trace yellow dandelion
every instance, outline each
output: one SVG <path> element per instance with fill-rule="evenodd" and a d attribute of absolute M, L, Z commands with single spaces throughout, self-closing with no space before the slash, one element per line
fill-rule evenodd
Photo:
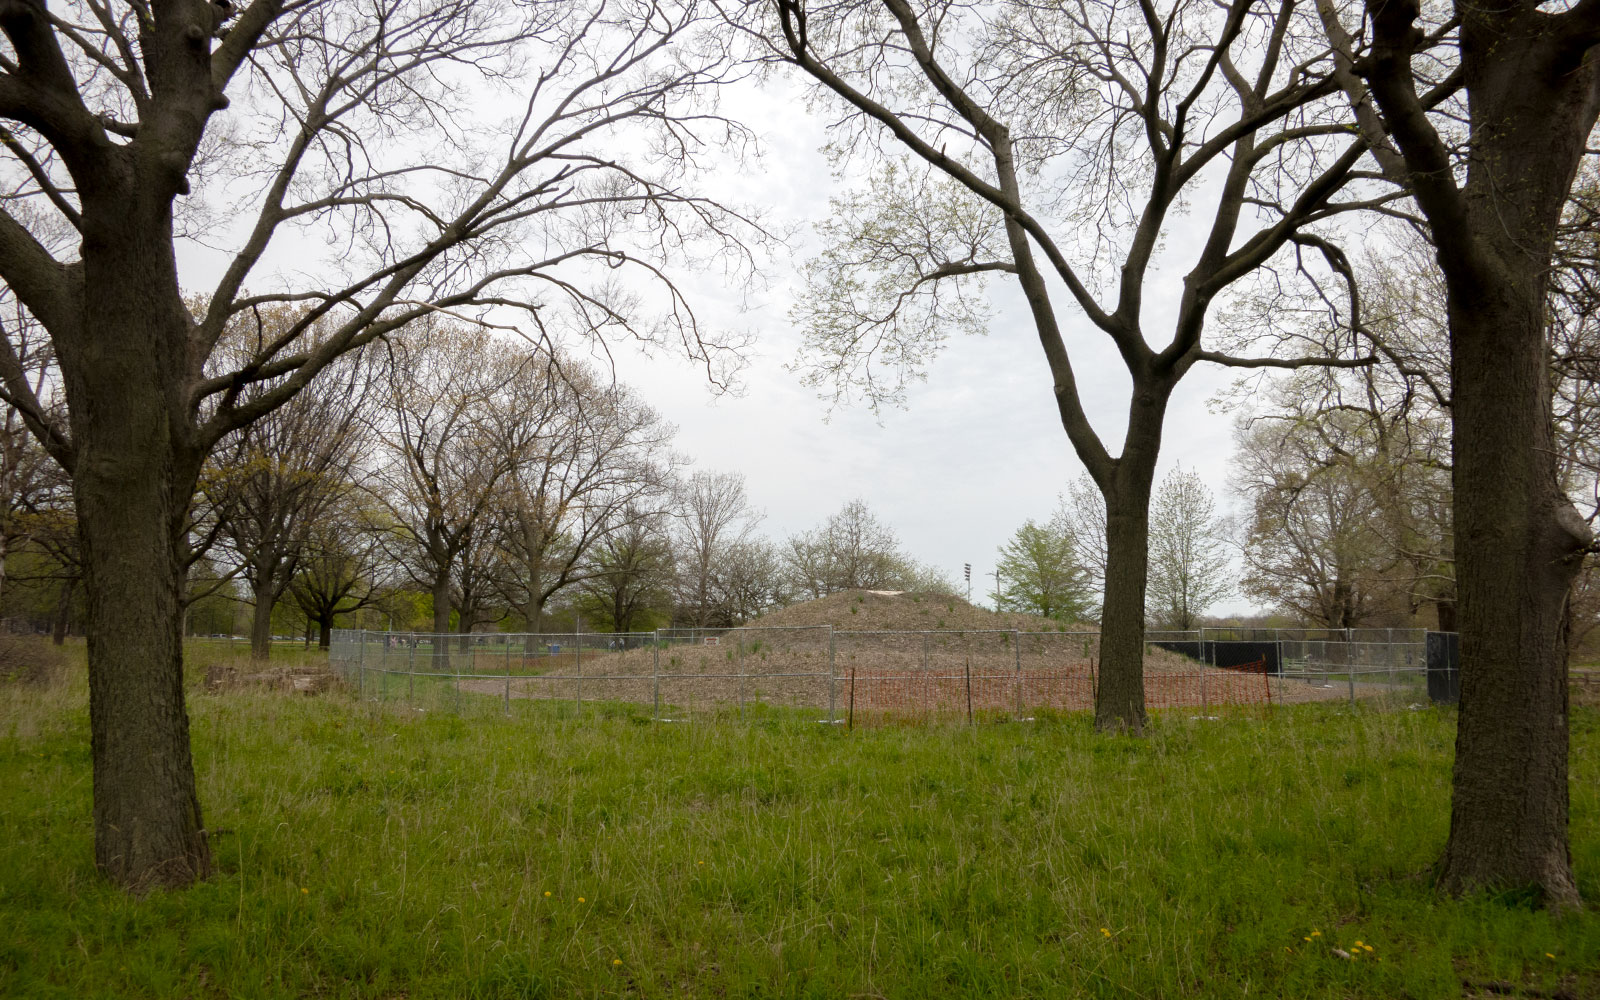
<path fill-rule="evenodd" d="M 1353 947 L 1360 948 L 1364 947 L 1364 943 L 1360 940 L 1356 940 Z"/>
<path fill-rule="evenodd" d="M 613 966 L 621 966 L 623 963 L 620 958 L 614 958 L 612 962 Z"/>
<path fill-rule="evenodd" d="M 1109 938 L 1111 934 L 1108 928 L 1103 927 L 1099 929 L 1101 930 L 1102 935 Z"/>
<path fill-rule="evenodd" d="M 583 897 L 578 897 L 577 902 L 581 904 L 586 902 L 585 898 Z"/>
<path fill-rule="evenodd" d="M 552 893 L 550 891 L 546 891 L 542 894 L 547 898 L 551 897 Z"/>
<path fill-rule="evenodd" d="M 1546 952 L 1545 955 L 1547 958 L 1554 959 L 1556 956 L 1552 953 Z"/>
<path fill-rule="evenodd" d="M 698 861 L 695 863 L 699 866 L 702 866 L 706 863 L 703 861 Z"/>
<path fill-rule="evenodd" d="M 1312 937 L 1308 936 L 1303 936 L 1303 941 L 1307 942 L 1311 942 L 1312 941 Z"/>
<path fill-rule="evenodd" d="M 299 889 L 301 894 L 309 894 L 309 889 L 303 887 Z"/>
<path fill-rule="evenodd" d="M 1372 952 L 1373 950 L 1372 946 L 1368 945 L 1362 945 L 1363 949 L 1368 952 Z"/>
<path fill-rule="evenodd" d="M 1320 930 L 1313 930 L 1311 934 L 1312 937 L 1320 937 L 1321 935 Z"/>

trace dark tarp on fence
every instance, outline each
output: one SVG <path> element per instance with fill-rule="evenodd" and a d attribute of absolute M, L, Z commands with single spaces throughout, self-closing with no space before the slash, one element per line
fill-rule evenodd
<path fill-rule="evenodd" d="M 1190 641 L 1162 641 L 1150 642 L 1155 646 L 1192 658 L 1206 665 L 1227 669 L 1232 668 L 1253 667 L 1260 671 L 1280 676 L 1282 672 L 1281 645 L 1276 641 L 1194 640 Z"/>
<path fill-rule="evenodd" d="M 1454 633 L 1428 631 L 1425 635 L 1425 647 L 1427 674 L 1427 689 L 1430 700 L 1435 703 L 1456 704 L 1459 700 L 1460 689 L 1459 668 L 1459 635 Z"/>

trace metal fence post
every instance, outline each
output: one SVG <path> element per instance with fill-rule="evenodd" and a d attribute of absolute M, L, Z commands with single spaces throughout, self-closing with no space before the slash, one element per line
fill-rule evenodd
<path fill-rule="evenodd" d="M 505 709 L 507 716 L 511 714 L 510 698 L 511 694 L 511 642 L 508 635 L 505 640 Z"/>
<path fill-rule="evenodd" d="M 739 713 L 741 722 L 744 718 L 745 698 L 744 694 L 745 680 L 742 651 L 742 631 L 735 629 L 736 637 L 736 665 L 738 689 Z"/>
<path fill-rule="evenodd" d="M 653 650 L 653 719 L 659 722 L 660 714 L 660 673 L 659 669 L 660 651 L 660 630 L 658 629 L 653 632 L 652 646 Z"/>
<path fill-rule="evenodd" d="M 365 631 L 363 630 L 360 634 L 358 650 L 358 700 L 364 700 L 364 685 L 365 669 L 364 660 L 365 638 Z"/>
<path fill-rule="evenodd" d="M 1354 673 L 1354 667 L 1351 642 L 1351 630 L 1347 627 L 1344 631 L 1345 641 L 1345 653 L 1344 657 L 1347 673 L 1349 696 L 1349 700 L 1352 707 L 1355 705 L 1356 699 Z"/>
<path fill-rule="evenodd" d="M 407 667 L 408 681 L 408 702 L 415 702 L 415 661 L 416 643 L 414 634 L 407 637 L 409 650 Z"/>
<path fill-rule="evenodd" d="M 1015 717 L 1019 720 L 1022 716 L 1022 678 L 1020 648 L 1020 630 L 1013 630 L 1012 636 L 1013 638 L 1015 665 Z"/>
<path fill-rule="evenodd" d="M 582 692 L 581 643 L 579 635 L 576 631 L 573 636 L 574 640 L 574 647 L 576 682 L 575 712 L 581 712 Z"/>
<path fill-rule="evenodd" d="M 836 695 L 835 638 L 832 624 L 828 625 L 829 643 L 828 664 L 829 672 L 829 721 L 831 724 L 835 716 Z"/>

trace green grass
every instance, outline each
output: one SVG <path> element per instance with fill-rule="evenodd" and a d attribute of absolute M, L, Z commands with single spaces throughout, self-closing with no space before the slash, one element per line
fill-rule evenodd
<path fill-rule="evenodd" d="M 1425 877 L 1446 836 L 1452 716 L 1434 711 L 1378 713 L 1321 705 L 1206 721 L 1171 712 L 1145 740 L 1097 737 L 1077 715 L 1031 724 L 858 728 L 852 733 L 767 710 L 750 721 L 655 725 L 634 709 L 518 701 L 507 719 L 493 699 L 468 699 L 475 716 L 289 695 L 191 692 L 196 765 L 219 874 L 190 890 L 133 898 L 103 884 L 92 870 L 87 712 L 80 682 L 48 689 L 0 686 L 0 996 L 11 997 L 982 997 L 1449 997 L 1485 995 L 1462 984 L 1501 982 L 1583 998 L 1600 994 L 1600 920 L 1593 911 L 1558 918 L 1512 901 L 1441 899 Z M 1572 826 L 1574 860 L 1585 896 L 1600 900 L 1600 714 L 1574 715 Z M 1359 939 L 1374 950 L 1351 962 L 1330 953 Z"/>

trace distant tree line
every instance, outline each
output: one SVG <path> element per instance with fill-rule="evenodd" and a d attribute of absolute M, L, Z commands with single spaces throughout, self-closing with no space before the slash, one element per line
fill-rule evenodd
<path fill-rule="evenodd" d="M 189 634 L 248 634 L 254 656 L 267 658 L 273 635 L 293 634 L 327 646 L 332 628 L 351 624 L 437 632 L 570 630 L 627 631 L 667 626 L 736 626 L 782 604 L 860 588 L 951 592 L 951 585 L 936 570 L 916 563 L 861 499 L 851 501 L 814 528 L 779 541 L 764 536 L 741 474 L 689 468 L 672 446 L 675 429 L 627 388 L 576 359 L 468 324 L 428 320 L 343 358 L 292 400 L 224 439 L 208 461 L 188 509 L 186 623 Z M 0 428 L 0 566 L 0 609 L 56 629 L 58 640 L 82 614 L 71 484 L 9 412 Z M 222 353 L 276 333 L 298 321 L 294 311 L 279 307 L 231 328 Z M 270 380 L 245 392 L 271 392 Z"/>

